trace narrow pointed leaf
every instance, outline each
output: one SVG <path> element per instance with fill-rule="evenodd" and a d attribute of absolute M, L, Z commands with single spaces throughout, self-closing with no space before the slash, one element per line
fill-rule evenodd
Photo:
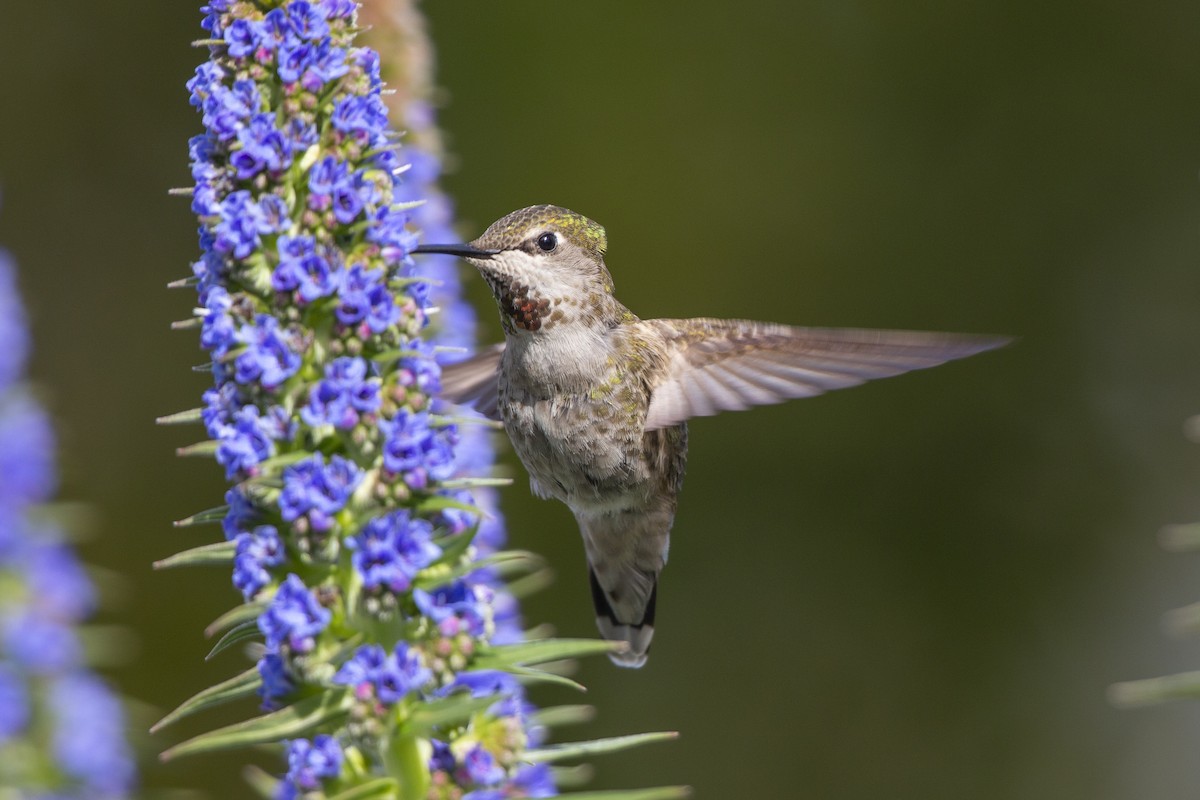
<path fill-rule="evenodd" d="M 163 762 L 183 756 L 253 745 L 270 743 L 301 736 L 324 724 L 346 715 L 354 701 L 350 692 L 327 690 L 322 694 L 304 699 L 277 711 L 199 735 L 165 751 L 159 756 Z"/>
<path fill-rule="evenodd" d="M 248 620 L 255 620 L 268 607 L 266 602 L 253 602 L 240 605 L 223 614 L 211 623 L 205 630 L 205 635 L 210 638 L 230 628 L 238 625 Z"/>
<path fill-rule="evenodd" d="M 180 520 L 173 522 L 174 527 L 187 527 L 197 525 L 216 523 L 222 522 L 230 509 L 228 505 L 224 505 L 202 511 Z"/>
<path fill-rule="evenodd" d="M 691 797 L 692 791 L 690 787 L 684 786 L 670 786 L 628 790 L 609 790 L 582 792 L 571 792 L 559 796 L 573 800 L 678 800 Z"/>
<path fill-rule="evenodd" d="M 477 559 L 464 564 L 460 564 L 448 571 L 426 570 L 419 573 L 413 582 L 414 586 L 427 590 L 444 585 L 483 568 L 520 565 L 531 567 L 545 563 L 537 554 L 526 551 L 498 551 L 483 558 Z"/>
<path fill-rule="evenodd" d="M 497 702 L 497 697 L 493 696 L 472 699 L 467 693 L 422 703 L 414 709 L 402 728 L 410 735 L 425 735 L 437 727 L 458 725 L 467 722 L 473 714 L 485 710 Z"/>
<path fill-rule="evenodd" d="M 247 765 L 242 772 L 243 778 L 253 791 L 264 800 L 273 800 L 278 797 L 278 791 L 282 781 L 256 765 Z"/>
<path fill-rule="evenodd" d="M 1108 692 L 1109 701 L 1114 705 L 1120 707 L 1135 707 L 1155 704 L 1172 699 L 1200 699 L 1200 670 L 1172 675 L 1119 683 L 1110 686 Z"/>
<path fill-rule="evenodd" d="M 214 440 L 206 440 L 182 447 L 176 449 L 176 455 L 182 457 L 214 457 L 220 444 Z"/>
<path fill-rule="evenodd" d="M 417 502 L 415 507 L 418 512 L 425 513 L 431 513 L 448 509 L 460 510 L 480 516 L 484 515 L 483 511 L 477 506 L 449 497 L 440 495 L 431 495 Z"/>
<path fill-rule="evenodd" d="M 561 686 L 573 689 L 579 692 L 586 693 L 586 687 L 579 683 L 565 676 L 533 668 L 517 666 L 509 666 L 504 671 L 522 679 L 522 683 L 544 683 Z"/>
<path fill-rule="evenodd" d="M 211 708 L 254 694 L 262 683 L 257 667 L 252 667 L 243 673 L 199 692 L 184 702 L 174 710 L 165 716 L 150 729 L 152 733 L 156 732 L 180 719 L 203 710 Z"/>
<path fill-rule="evenodd" d="M 195 286 L 199 283 L 199 279 L 193 275 L 185 278 L 177 279 L 168 283 L 166 288 L 174 289 L 191 288 Z"/>
<path fill-rule="evenodd" d="M 629 646 L 624 642 L 616 642 L 588 639 L 553 639 L 543 641 L 529 642 L 490 648 L 479 655 L 476 669 L 503 669 L 510 666 L 518 665 L 527 666 L 557 660 L 624 651 Z"/>
<path fill-rule="evenodd" d="M 256 619 L 244 621 L 226 632 L 205 657 L 205 661 L 213 659 L 217 655 L 232 646 L 246 640 L 261 636 Z"/>
<path fill-rule="evenodd" d="M 193 317 L 183 320 L 177 320 L 170 323 L 170 328 L 175 331 L 200 329 L 203 325 L 203 319 L 199 317 Z"/>
<path fill-rule="evenodd" d="M 1159 540 L 1162 547 L 1169 551 L 1180 552 L 1200 549 L 1200 523 L 1187 523 L 1183 524 L 1166 525 L 1159 531 Z"/>
<path fill-rule="evenodd" d="M 678 732 L 655 732 L 651 733 L 629 735 L 595 740 L 554 745 L 527 751 L 522 758 L 535 763 L 554 761 L 615 752 L 650 743 L 672 740 L 678 738 Z"/>
<path fill-rule="evenodd" d="M 336 794 L 329 797 L 328 800 L 372 800 L 376 798 L 393 798 L 398 796 L 399 786 L 396 780 L 391 778 L 381 778 Z"/>
<path fill-rule="evenodd" d="M 459 478 L 442 481 L 438 484 L 440 488 L 451 489 L 474 488 L 479 487 L 507 487 L 513 485 L 513 478 L 508 478 L 469 477 L 465 478 Z"/>
<path fill-rule="evenodd" d="M 204 566 L 227 565 L 231 564 L 235 556 L 236 546 L 235 542 L 229 541 L 209 544 L 186 550 L 153 563 L 154 569 L 159 570 L 191 566 Z"/>
<path fill-rule="evenodd" d="M 580 705 L 564 705 L 539 709 L 530 716 L 534 724 L 551 727 L 574 724 L 579 724 L 590 721 L 595 718 L 595 710 L 594 706 L 578 704 Z"/>
<path fill-rule="evenodd" d="M 195 408 L 159 417 L 155 420 L 157 425 L 171 425 L 194 424 L 202 422 L 202 409 Z"/>

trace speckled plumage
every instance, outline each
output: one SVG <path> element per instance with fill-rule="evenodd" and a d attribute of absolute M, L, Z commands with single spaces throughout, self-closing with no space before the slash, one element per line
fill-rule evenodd
<path fill-rule="evenodd" d="M 999 346 L 1005 339 L 916 332 L 799 328 L 768 323 L 717 319 L 641 320 L 614 298 L 612 279 L 603 260 L 608 240 L 601 225 L 565 208 L 543 205 L 519 210 L 497 221 L 469 246 L 424 245 L 417 252 L 450 252 L 467 257 L 490 285 L 497 301 L 506 342 L 445 370 L 443 395 L 502 420 L 516 452 L 529 473 L 533 493 L 565 502 L 573 511 L 585 543 L 599 628 L 605 637 L 628 642 L 628 650 L 612 657 L 621 666 L 642 666 L 653 634 L 658 576 L 666 562 L 669 538 L 687 460 L 687 418 L 807 396 L 937 364 Z"/>

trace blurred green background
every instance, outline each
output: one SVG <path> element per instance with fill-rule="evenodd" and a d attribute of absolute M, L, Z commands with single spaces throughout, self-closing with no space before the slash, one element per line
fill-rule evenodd
<path fill-rule="evenodd" d="M 1111 681 L 1200 667 L 1200 646 L 1163 635 L 1159 614 L 1200 597 L 1200 562 L 1158 550 L 1154 534 L 1163 523 L 1200 518 L 1200 451 L 1182 436 L 1182 421 L 1200 410 L 1200 63 L 1200 6 L 1192 2 L 885 3 L 853 0 L 625 3 L 511 1 L 429 3 L 447 100 L 442 117 L 458 167 L 448 181 L 469 238 L 506 211 L 540 201 L 567 205 L 606 224 L 619 296 L 641 316 L 723 315 L 816 325 L 899 327 L 1016 334 L 1016 346 L 950 366 L 790 405 L 694 422 L 689 474 L 660 598 L 658 637 L 648 668 L 629 673 L 597 659 L 579 672 L 600 715 L 581 736 L 677 728 L 680 741 L 597 761 L 597 787 L 689 782 L 702 798 L 797 797 L 835 800 L 959 798 L 1151 799 L 1197 797 L 1200 708 L 1185 703 L 1136 712 L 1110 709 L 1103 692 Z M 169 321 L 187 316 L 193 297 L 164 288 L 197 254 L 193 217 L 166 189 L 188 183 L 185 140 L 200 129 L 183 86 L 201 55 L 198 3 L 66 0 L 50 5 L 7 1 L 0 10 L 0 242 L 18 256 L 37 343 L 32 370 L 60 424 L 64 494 L 91 502 L 99 518 L 84 556 L 121 576 L 105 620 L 128 624 L 141 643 L 111 675 L 127 695 L 161 711 L 244 665 L 232 652 L 206 664 L 202 627 L 236 600 L 223 572 L 151 573 L 149 561 L 220 534 L 214 529 L 173 531 L 169 521 L 220 502 L 225 483 L 214 464 L 171 456 L 199 432 L 154 427 L 154 416 L 194 406 L 207 378 L 188 369 L 203 359 L 192 333 L 170 333 Z M 508 458 L 518 483 L 505 494 L 513 543 L 545 553 L 560 573 L 555 588 L 527 604 L 528 617 L 572 636 L 594 632 L 580 545 L 567 509 L 530 499 L 520 467 Z M 197 787 L 217 796 L 246 796 L 238 754 L 145 768 L 145 787 Z M 149 741 L 147 756 L 220 714 Z"/>

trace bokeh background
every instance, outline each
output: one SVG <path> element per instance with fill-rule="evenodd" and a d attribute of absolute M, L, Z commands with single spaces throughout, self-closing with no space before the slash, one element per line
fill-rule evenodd
<path fill-rule="evenodd" d="M 858 0 L 628 3 L 511 1 L 428 3 L 445 95 L 442 117 L 457 168 L 448 181 L 468 237 L 508 210 L 540 201 L 567 205 L 606 224 L 619 296 L 641 316 L 719 315 L 811 324 L 1013 333 L 1021 340 L 1002 352 L 821 398 L 694 422 L 689 474 L 660 598 L 659 633 L 649 667 L 635 673 L 588 661 L 579 674 L 600 714 L 581 736 L 677 728 L 680 741 L 598 760 L 596 787 L 691 783 L 702 798 L 1155 800 L 1198 796 L 1200 707 L 1184 704 L 1121 712 L 1105 703 L 1105 686 L 1117 680 L 1200 667 L 1200 647 L 1160 631 L 1161 612 L 1200 598 L 1200 560 L 1160 552 L 1154 537 L 1161 524 L 1200 518 L 1200 450 L 1183 437 L 1183 420 L 1200 410 L 1200 5 L 1190 2 L 881 3 Z M 149 561 L 216 535 L 216 529 L 173 531 L 170 520 L 219 503 L 225 484 L 214 464 L 171 456 L 199 432 L 153 426 L 154 416 L 194 406 L 206 383 L 194 334 L 169 332 L 169 321 L 187 316 L 193 298 L 164 284 L 185 274 L 198 249 L 188 205 L 165 192 L 188 181 L 185 140 L 200 129 L 183 86 L 200 59 L 197 3 L 63 0 L 53 5 L 5 2 L 0 10 L 0 242 L 16 253 L 37 339 L 33 371 L 61 429 L 64 494 L 90 502 L 97 518 L 83 554 L 108 573 L 109 621 L 125 624 L 140 642 L 109 673 L 147 719 L 244 665 L 233 652 L 206 663 L 202 627 L 236 600 L 224 572 L 152 573 Z M 581 548 L 567 509 L 530 499 L 519 465 L 507 458 L 517 483 L 505 496 L 513 543 L 545 553 L 560 574 L 555 588 L 527 603 L 528 617 L 572 636 L 593 632 Z M 217 796 L 246 797 L 238 754 L 144 768 L 145 788 L 187 787 Z M 221 716 L 217 713 L 146 743 L 146 756 Z"/>

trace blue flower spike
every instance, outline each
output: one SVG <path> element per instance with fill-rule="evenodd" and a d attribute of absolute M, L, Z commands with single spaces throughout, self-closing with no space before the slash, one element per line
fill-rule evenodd
<path fill-rule="evenodd" d="M 210 0 L 203 8 L 208 58 L 187 86 L 206 130 L 190 141 L 192 209 L 199 218 L 201 254 L 185 284 L 199 292 L 194 320 L 174 327 L 197 328 L 214 378 L 200 408 L 162 418 L 163 423 L 202 423 L 210 438 L 180 452 L 214 457 L 231 483 L 225 505 L 181 520 L 181 526 L 220 522 L 224 538 L 162 560 L 158 567 L 223 564 L 244 601 L 209 627 L 220 638 L 209 657 L 241 643 L 256 665 L 184 702 L 154 729 L 218 704 L 256 698 L 257 716 L 177 744 L 163 758 L 250 745 L 278 744 L 287 766 L 281 779 L 257 773 L 251 782 L 268 797 L 436 800 L 559 796 L 555 772 L 548 764 L 674 736 L 662 734 L 543 746 L 547 724 L 525 696 L 528 684 L 579 685 L 536 665 L 611 650 L 613 644 L 590 640 L 526 640 L 512 587 L 541 582 L 541 563 L 527 554 L 506 551 L 491 469 L 494 457 L 489 427 L 439 402 L 441 363 L 473 344 L 474 320 L 452 265 L 442 260 L 418 269 L 409 255 L 422 232 L 448 228 L 451 207 L 436 191 L 437 159 L 392 131 L 378 54 L 356 43 L 358 5 L 350 0 Z M 603 797 L 651 800 L 684 796 L 679 786 Z M 412 116 L 394 108 L 411 130 L 433 125 L 426 105 L 415 102 Z M 569 721 L 579 715 L 570 707 L 547 719 Z"/>
<path fill-rule="evenodd" d="M 49 417 L 35 402 L 22 382 L 29 343 L 24 312 L 17 292 L 15 265 L 6 251 L 0 249 L 0 439 L 5 445 L 0 451 L 0 787 L 4 797 L 118 800 L 133 795 L 136 769 L 126 740 L 126 717 L 119 698 L 86 666 L 78 628 L 93 612 L 97 599 L 90 580 L 54 519 L 53 508 L 45 506 L 55 492 L 54 439 Z"/>

